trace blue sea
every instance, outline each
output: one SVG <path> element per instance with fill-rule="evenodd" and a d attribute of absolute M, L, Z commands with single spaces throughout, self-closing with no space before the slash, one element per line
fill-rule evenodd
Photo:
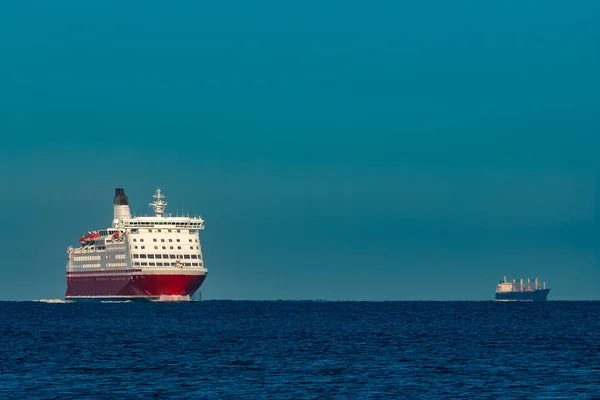
<path fill-rule="evenodd" d="M 400 302 L 204 301 L 200 302 L 156 303 L 58 304 L 38 302 L 0 302 L 0 399 L 98 399 L 301 399 L 460 398 L 587 399 L 600 398 L 600 302 L 497 303 L 493 302 Z"/>

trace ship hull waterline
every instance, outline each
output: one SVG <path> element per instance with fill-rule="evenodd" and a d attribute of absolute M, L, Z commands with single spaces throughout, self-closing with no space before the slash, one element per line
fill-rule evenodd
<path fill-rule="evenodd" d="M 547 297 L 551 289 L 540 289 L 542 290 L 530 291 L 517 291 L 501 293 L 496 293 L 495 299 L 496 301 L 513 302 L 534 302 L 547 301 Z"/>
<path fill-rule="evenodd" d="M 133 275 L 107 275 L 70 276 L 67 280 L 67 289 L 64 300 L 79 301 L 154 301 L 164 298 L 189 298 L 200 288 L 206 277 L 206 273 L 202 274 L 150 274 L 141 273 Z"/>

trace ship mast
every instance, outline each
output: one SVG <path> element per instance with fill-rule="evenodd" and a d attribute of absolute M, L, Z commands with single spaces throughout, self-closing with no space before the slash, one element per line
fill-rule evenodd
<path fill-rule="evenodd" d="M 158 188 L 156 192 L 153 196 L 156 200 L 148 204 L 153 208 L 156 217 L 160 217 L 164 214 L 166 210 L 167 202 L 166 202 L 162 200 L 166 197 L 161 193 L 161 188 Z"/>

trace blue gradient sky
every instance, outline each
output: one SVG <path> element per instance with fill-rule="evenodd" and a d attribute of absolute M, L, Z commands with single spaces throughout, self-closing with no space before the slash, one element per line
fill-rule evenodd
<path fill-rule="evenodd" d="M 202 239 L 209 276 L 202 289 L 204 298 L 253 299 L 460 300 L 490 300 L 501 276 L 541 276 L 553 289 L 551 299 L 600 299 L 599 233 L 600 163 L 600 2 L 594 0 L 365 2 L 329 1 L 175 1 L 60 1 L 10 1 L 0 7 L 0 182 L 3 187 L 0 240 L 0 300 L 63 297 L 66 250 L 83 232 L 111 224 L 114 187 L 124 187 L 137 214 L 149 213 L 148 203 L 157 185 L 164 189 L 171 212 L 202 213 L 207 223 Z"/>

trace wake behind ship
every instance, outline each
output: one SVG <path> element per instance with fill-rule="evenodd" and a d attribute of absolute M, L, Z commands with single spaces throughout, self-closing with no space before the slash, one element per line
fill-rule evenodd
<path fill-rule="evenodd" d="M 199 235 L 199 231 L 204 229 L 204 220 L 199 217 L 173 217 L 165 212 L 167 204 L 159 188 L 154 195 L 155 201 L 149 204 L 154 209 L 154 216 L 132 217 L 130 212 L 129 201 L 122 188 L 116 188 L 114 199 L 114 216 L 112 227 L 98 231 L 91 231 L 79 239 L 80 248 L 69 247 L 66 271 L 67 286 L 65 300 L 158 300 L 162 298 L 189 299 L 201 286 L 207 274 L 203 261 Z"/>
<path fill-rule="evenodd" d="M 496 291 L 495 297 L 496 301 L 547 301 L 547 297 L 551 289 L 546 289 L 546 283 L 543 281 L 543 288 L 538 287 L 540 286 L 537 277 L 534 281 L 534 289 L 531 288 L 531 279 L 527 279 L 527 285 L 525 288 L 523 279 L 520 279 L 520 284 L 519 286 L 514 278 L 510 283 L 504 276 L 504 280 L 499 282 Z"/>

